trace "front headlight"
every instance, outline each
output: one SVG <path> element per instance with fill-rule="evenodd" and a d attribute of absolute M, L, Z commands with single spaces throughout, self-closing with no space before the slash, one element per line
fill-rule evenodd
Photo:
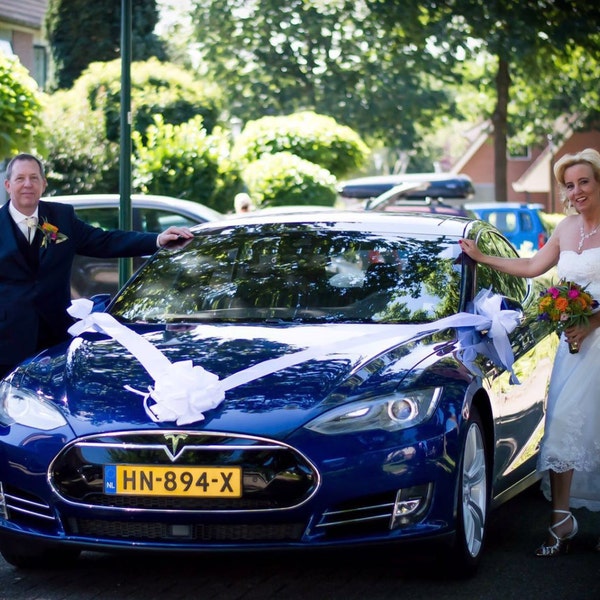
<path fill-rule="evenodd" d="M 68 424 L 58 409 L 29 390 L 13 386 L 8 381 L 3 381 L 0 385 L 0 423 L 6 425 L 18 424 L 42 430 L 51 430 Z"/>
<path fill-rule="evenodd" d="M 431 416 L 437 405 L 442 392 L 441 387 L 402 391 L 383 397 L 355 402 L 338 407 L 316 418 L 305 426 L 309 430 L 330 435 L 352 433 L 369 430 L 382 429 L 388 431 L 396 431 L 412 427 L 426 420 Z"/>

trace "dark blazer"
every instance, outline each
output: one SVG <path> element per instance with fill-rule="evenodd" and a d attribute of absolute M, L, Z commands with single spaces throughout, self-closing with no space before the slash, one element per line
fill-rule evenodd
<path fill-rule="evenodd" d="M 39 223 L 48 222 L 69 238 L 59 243 L 49 242 L 45 247 L 41 246 L 43 235 L 38 231 L 31 247 L 32 257 L 27 257 L 30 248 L 10 215 L 7 202 L 0 209 L 0 365 L 15 365 L 35 353 L 39 349 L 66 340 L 70 337 L 66 330 L 74 322 L 66 311 L 71 302 L 70 289 L 71 268 L 75 254 L 104 258 L 127 257 L 150 255 L 157 250 L 157 234 L 125 231 L 108 231 L 88 225 L 76 216 L 72 206 L 42 200 L 39 204 Z"/>

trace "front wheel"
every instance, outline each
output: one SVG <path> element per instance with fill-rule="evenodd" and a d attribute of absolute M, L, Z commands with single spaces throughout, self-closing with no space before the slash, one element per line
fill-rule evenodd
<path fill-rule="evenodd" d="M 462 448 L 460 473 L 458 491 L 456 537 L 451 556 L 455 574 L 459 576 L 470 576 L 476 571 L 482 554 L 486 530 L 488 506 L 489 502 L 489 464 L 482 423 L 479 413 L 476 408 L 472 407 Z"/>

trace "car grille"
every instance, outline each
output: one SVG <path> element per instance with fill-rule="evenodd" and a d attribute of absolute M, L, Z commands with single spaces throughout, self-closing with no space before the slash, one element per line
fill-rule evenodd
<path fill-rule="evenodd" d="M 388 531 L 393 514 L 394 506 L 394 496 L 386 495 L 371 496 L 349 503 L 343 503 L 325 511 L 315 526 L 317 532 L 329 539 L 342 539 L 346 537 L 350 537 L 377 534 L 384 534 Z"/>
<path fill-rule="evenodd" d="M 22 526 L 27 527 L 34 527 L 39 530 L 44 531 L 52 530 L 56 525 L 56 520 L 55 515 L 52 509 L 45 501 L 38 497 L 23 491 L 13 486 L 8 486 L 4 485 L 2 489 L 6 512 L 11 522 L 18 523 Z"/>
<path fill-rule="evenodd" d="M 69 503 L 119 509 L 154 511 L 250 511 L 284 509 L 299 506 L 314 494 L 319 484 L 319 476 L 314 466 L 297 451 L 281 443 L 256 437 L 190 432 L 174 430 L 155 432 L 124 432 L 81 438 L 63 449 L 50 467 L 50 482 L 57 493 Z M 179 466 L 194 466 L 226 468 L 238 466 L 242 468 L 242 497 L 213 498 L 163 495 L 133 495 L 105 493 L 105 469 L 106 465 Z"/>
<path fill-rule="evenodd" d="M 181 526 L 177 528 L 162 522 L 137 522 L 109 521 L 86 519 L 69 519 L 65 526 L 69 534 L 87 537 L 145 541 L 151 541 L 156 540 L 182 543 L 203 542 L 228 542 L 235 543 L 244 542 L 265 543 L 280 541 L 292 542 L 301 540 L 305 525 L 301 523 L 261 524 L 194 524 Z"/>

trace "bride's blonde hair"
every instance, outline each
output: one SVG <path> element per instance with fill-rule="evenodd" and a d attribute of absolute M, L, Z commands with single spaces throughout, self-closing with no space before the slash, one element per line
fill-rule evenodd
<path fill-rule="evenodd" d="M 588 164 L 592 169 L 596 181 L 600 184 L 600 153 L 594 149 L 587 148 L 577 153 L 567 154 L 561 157 L 555 164 L 553 168 L 554 175 L 559 185 L 561 198 L 565 212 L 572 208 L 571 204 L 568 198 L 566 189 L 564 176 L 566 169 L 577 164 Z"/>

